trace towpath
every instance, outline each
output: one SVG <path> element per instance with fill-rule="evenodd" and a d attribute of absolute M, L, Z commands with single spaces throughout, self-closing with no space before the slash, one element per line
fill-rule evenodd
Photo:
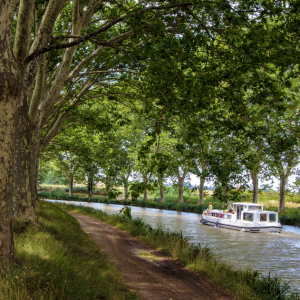
<path fill-rule="evenodd" d="M 190 271 L 179 263 L 161 253 L 156 249 L 136 239 L 127 233 L 115 227 L 94 218 L 73 212 L 69 211 L 67 212 L 77 219 L 85 232 L 100 246 L 102 250 L 116 266 L 119 271 L 123 274 L 125 282 L 130 286 L 131 290 L 136 292 L 141 300 L 165 300 L 185 300 L 183 299 L 191 300 L 195 299 L 208 300 L 224 300 L 235 299 L 233 296 L 228 294 L 201 276 Z"/>

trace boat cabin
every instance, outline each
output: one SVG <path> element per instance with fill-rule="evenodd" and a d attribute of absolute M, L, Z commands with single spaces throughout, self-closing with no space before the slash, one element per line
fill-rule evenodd
<path fill-rule="evenodd" d="M 236 213 L 236 219 L 238 220 L 252 222 L 265 222 L 276 223 L 279 221 L 278 218 L 278 214 L 274 212 L 270 211 L 263 211 L 263 205 L 259 204 L 249 203 L 233 203 L 234 210 Z"/>

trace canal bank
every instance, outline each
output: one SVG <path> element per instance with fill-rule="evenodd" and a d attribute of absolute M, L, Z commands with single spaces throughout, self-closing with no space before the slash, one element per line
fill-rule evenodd
<path fill-rule="evenodd" d="M 82 228 L 89 236 L 94 241 L 99 245 L 101 249 L 116 266 L 118 270 L 124 277 L 125 282 L 129 285 L 131 291 L 135 291 L 141 300 L 165 299 L 181 300 L 184 299 L 195 300 L 199 299 L 206 300 L 226 300 L 237 299 L 235 296 L 223 290 L 217 285 L 196 273 L 189 270 L 177 261 L 159 251 L 155 248 L 133 237 L 129 234 L 118 228 L 101 221 L 98 219 L 71 211 L 66 211 L 72 216 L 78 220 Z"/>
<path fill-rule="evenodd" d="M 182 232 L 183 236 L 187 237 L 191 242 L 196 244 L 201 243 L 202 248 L 209 247 L 214 252 L 217 259 L 223 261 L 235 270 L 244 270 L 251 269 L 263 273 L 266 278 L 271 271 L 271 278 L 276 275 L 284 281 L 290 281 L 291 290 L 298 291 L 299 285 L 299 276 L 298 272 L 299 266 L 299 246 L 297 249 L 297 242 L 300 246 L 300 234 L 292 232 L 294 228 L 292 227 L 284 230 L 284 234 L 277 235 L 271 234 L 267 236 L 263 234 L 254 235 L 250 235 L 253 241 L 249 241 L 249 234 L 228 230 L 224 230 L 211 227 L 203 226 L 199 224 L 200 217 L 198 214 L 182 213 L 152 209 L 132 207 L 132 213 L 133 217 L 139 217 L 155 228 L 162 228 L 165 230 Z M 105 211 L 110 214 L 118 212 L 123 207 L 118 205 L 93 204 L 89 203 L 81 203 L 75 202 L 76 205 L 84 205 Z M 277 240 L 283 237 L 282 241 Z M 278 248 L 273 246 L 278 244 Z M 287 256 L 285 261 L 283 256 Z M 286 248 L 289 244 L 291 246 Z"/>

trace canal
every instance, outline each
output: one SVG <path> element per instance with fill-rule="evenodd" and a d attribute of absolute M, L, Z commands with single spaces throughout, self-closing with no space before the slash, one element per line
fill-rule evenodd
<path fill-rule="evenodd" d="M 245 269 L 250 268 L 268 276 L 270 271 L 271 276 L 276 276 L 289 283 L 292 290 L 300 293 L 300 228 L 291 226 L 283 226 L 283 230 L 280 234 L 276 233 L 257 233 L 257 234 L 212 227 L 200 224 L 201 215 L 197 214 L 148 208 L 131 207 L 132 216 L 136 218 L 138 217 L 153 227 L 160 227 L 166 230 L 175 231 L 182 231 L 183 235 L 189 238 L 191 243 L 199 244 L 209 247 L 219 259 L 223 261 L 237 269 Z M 109 214 L 113 214 L 119 211 L 123 206 L 119 205 L 66 201 L 57 201 L 90 207 L 101 210 Z"/>

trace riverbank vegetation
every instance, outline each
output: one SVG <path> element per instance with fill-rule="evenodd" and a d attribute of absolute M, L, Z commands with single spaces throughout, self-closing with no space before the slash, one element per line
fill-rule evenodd
<path fill-rule="evenodd" d="M 68 196 L 68 189 L 61 186 L 59 187 L 52 185 L 51 187 L 47 186 L 41 187 L 38 193 L 39 197 L 44 199 L 67 200 L 86 202 L 103 203 L 114 204 L 133 205 L 143 207 L 172 210 L 178 211 L 199 213 L 201 214 L 208 206 L 209 202 L 212 202 L 213 207 L 222 209 L 224 204 L 212 195 L 207 193 L 204 199 L 204 204 L 198 204 L 198 196 L 197 192 L 185 191 L 183 195 L 184 202 L 178 202 L 178 196 L 175 190 L 169 187 L 165 197 L 165 202 L 161 203 L 158 196 L 159 190 L 155 190 L 149 193 L 147 201 L 143 200 L 143 197 L 139 197 L 134 203 L 130 200 L 117 200 L 109 199 L 105 192 L 105 189 L 96 190 L 93 197 L 88 197 L 87 189 L 83 187 L 75 188 L 72 196 Z M 296 195 L 288 195 L 286 201 L 286 208 L 284 212 L 279 212 L 280 220 L 283 225 L 287 225 L 300 226 L 300 200 L 300 196 Z M 267 210 L 278 211 L 279 196 L 279 192 L 273 191 L 266 192 L 260 192 L 258 202 L 263 204 Z M 240 201 L 251 202 L 252 195 L 250 191 L 245 191 L 241 196 Z M 122 189 L 120 193 L 124 192 Z"/>
<path fill-rule="evenodd" d="M 132 235 L 154 246 L 164 253 L 178 260 L 191 269 L 210 279 L 219 286 L 241 299 L 250 300 L 258 299 L 265 300 L 272 300 L 276 299 L 281 300 L 299 300 L 300 298 L 297 294 L 290 293 L 288 284 L 281 282 L 278 278 L 270 276 L 264 277 L 255 271 L 249 270 L 244 271 L 240 270 L 236 270 L 217 259 L 209 248 L 189 243 L 187 238 L 184 238 L 181 233 L 165 231 L 161 228 L 153 228 L 138 218 L 132 219 L 130 208 L 126 207 L 116 215 L 109 215 L 101 211 L 90 208 L 74 206 L 75 205 L 55 204 L 65 209 L 92 216 L 128 232 Z"/>
<path fill-rule="evenodd" d="M 98 246 L 84 233 L 77 221 L 55 205 L 42 201 L 38 203 L 37 210 L 40 225 L 32 225 L 24 228 L 21 223 L 14 221 L 15 247 L 15 262 L 0 270 L 0 299 L 11 300 L 25 300 L 29 299 L 50 300 L 60 299 L 79 300 L 110 299 L 138 299 L 123 283 L 121 275 L 113 265 L 100 250 Z"/>

